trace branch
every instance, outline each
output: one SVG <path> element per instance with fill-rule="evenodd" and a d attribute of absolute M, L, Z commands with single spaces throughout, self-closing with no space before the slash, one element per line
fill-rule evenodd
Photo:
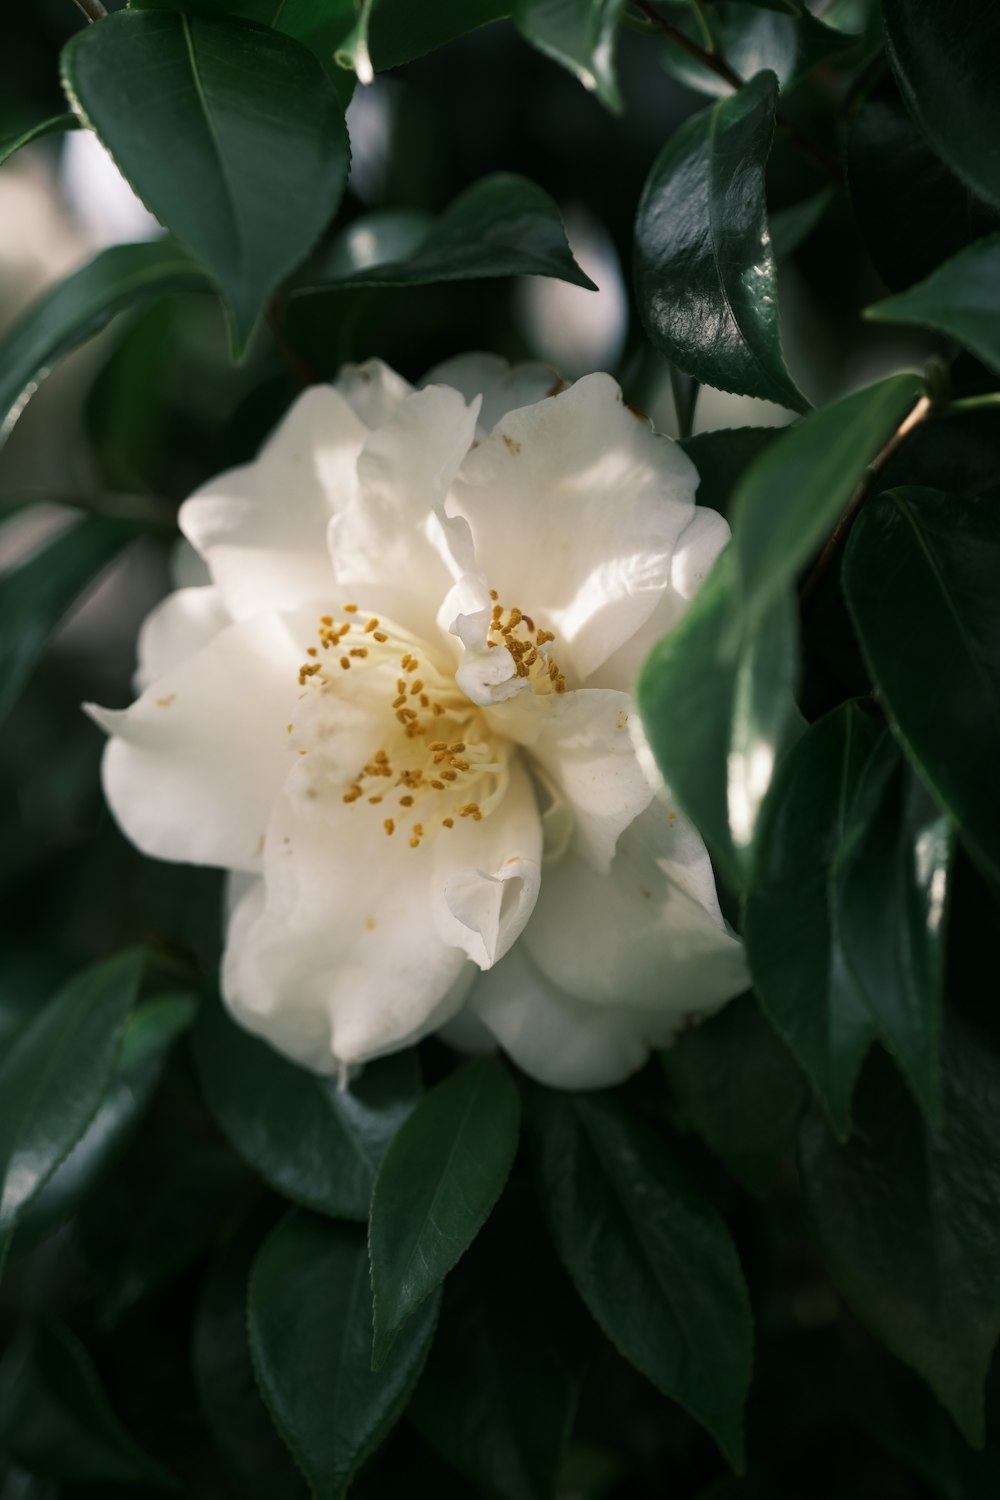
<path fill-rule="evenodd" d="M 657 12 L 650 0 L 632 0 L 638 9 L 664 36 L 718 76 L 736 91 L 747 82 L 720 55 L 701 46 Z M 837 184 L 843 183 L 843 174 L 839 162 L 820 145 L 802 132 L 799 127 L 780 110 L 776 110 L 775 120 L 794 146 Z"/>
<path fill-rule="evenodd" d="M 100 0 L 75 0 L 77 7 L 91 23 L 107 16 L 108 12 Z"/>
<path fill-rule="evenodd" d="M 814 602 L 822 584 L 840 553 L 857 516 L 867 498 L 875 479 L 904 440 L 931 412 L 931 400 L 923 395 L 866 469 L 815 564 L 804 580 L 800 590 L 800 612 L 804 615 Z"/>

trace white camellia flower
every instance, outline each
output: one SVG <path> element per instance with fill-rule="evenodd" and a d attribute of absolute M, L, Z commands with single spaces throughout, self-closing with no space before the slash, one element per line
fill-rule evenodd
<path fill-rule="evenodd" d="M 703 841 L 647 780 L 633 742 L 632 680 L 647 650 L 679 616 L 729 536 L 721 516 L 693 505 L 697 474 L 682 450 L 626 406 L 612 378 L 593 374 L 555 395 L 551 370 L 475 355 L 448 362 L 416 390 L 379 361 L 345 369 L 335 384 L 303 393 L 255 462 L 218 477 L 185 502 L 180 525 L 208 568 L 210 585 L 176 590 L 149 616 L 140 638 L 140 699 L 125 711 L 89 710 L 112 737 L 104 761 L 105 794 L 124 831 L 147 854 L 230 869 L 232 904 L 222 978 L 224 998 L 239 1021 L 308 1068 L 329 1074 L 403 1047 L 437 1028 L 464 1047 L 498 1043 L 532 1076 L 560 1087 L 598 1087 L 622 1080 L 694 1018 L 717 1008 L 746 985 L 741 947 L 723 921 Z"/>

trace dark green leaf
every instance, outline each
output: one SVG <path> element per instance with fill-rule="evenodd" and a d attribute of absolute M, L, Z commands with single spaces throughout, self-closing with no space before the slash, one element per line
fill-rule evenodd
<path fill-rule="evenodd" d="M 138 1006 L 128 1018 L 114 1077 L 97 1113 L 82 1136 L 39 1193 L 19 1225 L 19 1243 L 45 1233 L 74 1211 L 111 1161 L 117 1156 L 142 1115 L 161 1077 L 170 1049 L 194 1018 L 195 1002 L 191 996 L 164 994 Z"/>
<path fill-rule="evenodd" d="M 113 1076 L 128 1014 L 136 997 L 144 962 L 143 953 L 131 951 L 81 972 L 15 1037 L 0 1066 L 0 1233 L 6 1235 L 83 1134 L 97 1112 Z"/>
<path fill-rule="evenodd" d="M 493 1056 L 470 1062 L 426 1094 L 393 1138 L 379 1170 L 372 1199 L 369 1239 L 374 1307 L 373 1367 L 381 1366 L 402 1325 L 443 1280 L 481 1229 L 501 1192 L 516 1153 L 520 1118 L 519 1096 L 505 1064 Z"/>
<path fill-rule="evenodd" d="M 946 1030 L 944 1056 L 945 1128 L 936 1133 L 927 1126 L 888 1064 L 874 1058 L 858 1090 L 855 1133 L 848 1145 L 839 1147 L 817 1112 L 804 1121 L 801 1134 L 801 1161 L 805 1191 L 828 1268 L 846 1299 L 893 1352 L 922 1374 L 972 1444 L 983 1439 L 983 1386 L 1000 1326 L 1000 1244 L 996 1232 L 1000 1203 L 996 1142 L 1000 1128 L 999 1058 L 992 1041 L 952 1017 Z"/>
<path fill-rule="evenodd" d="M 95 130 L 147 207 L 191 248 L 219 284 L 231 314 L 233 350 L 241 354 L 271 295 L 313 246 L 337 208 L 347 176 L 348 152 L 343 113 L 333 86 L 306 48 L 274 31 L 248 23 L 155 11 L 117 13 L 75 35 L 63 52 L 64 83 L 75 110 Z"/>
<path fill-rule="evenodd" d="M 899 98 L 869 100 L 847 117 L 846 158 L 849 190 L 856 218 L 874 265 L 889 289 L 900 290 L 919 280 L 974 239 L 999 226 L 996 213 L 978 200 L 935 154 Z"/>
<path fill-rule="evenodd" d="M 996 234 L 971 246 L 933 272 L 927 280 L 896 296 L 866 309 L 865 316 L 878 321 L 929 327 L 953 337 L 981 359 L 996 372 L 1000 373 L 1000 234 Z"/>
<path fill-rule="evenodd" d="M 767 1016 L 806 1070 L 840 1137 L 849 1130 L 851 1096 L 860 1066 L 873 1038 L 874 1024 L 846 968 L 835 916 L 833 865 L 847 826 L 848 810 L 861 769 L 878 733 L 872 723 L 852 704 L 844 705 L 810 728 L 789 753 L 777 775 L 761 821 L 753 881 L 746 903 L 744 936 L 753 980 Z"/>
<path fill-rule="evenodd" d="M 944 952 L 944 929 L 954 835 L 949 819 L 941 813 L 914 774 L 905 765 L 888 733 L 873 749 L 859 780 L 850 808 L 835 873 L 836 924 L 844 957 L 857 989 L 876 1021 L 882 1040 L 899 1062 L 919 1102 L 934 1123 L 940 1123 L 940 1083 L 938 1057 Z"/>
<path fill-rule="evenodd" d="M 777 83 L 772 73 L 761 73 L 747 86 L 689 119 L 670 137 L 657 159 L 644 188 L 636 221 L 636 290 L 642 318 L 652 343 L 680 368 L 710 386 L 767 399 L 802 412 L 807 406 L 786 370 L 780 344 L 774 260 L 767 231 L 764 172 L 773 133 Z"/>
<path fill-rule="evenodd" d="M 906 103 L 937 152 L 981 197 L 1000 207 L 1000 100 L 995 82 L 1000 71 L 1000 14 L 992 0 L 953 0 L 947 5 L 928 5 L 922 0 L 883 0 L 888 55 Z"/>
<path fill-rule="evenodd" d="M 961 1485 L 956 1458 L 956 1429 L 924 1383 L 891 1356 L 866 1348 L 847 1362 L 842 1381 L 845 1405 L 852 1419 L 875 1443 L 894 1455 L 945 1500 L 972 1500 L 972 1494 Z"/>
<path fill-rule="evenodd" d="M 697 504 L 707 506 L 727 516 L 732 495 L 743 474 L 783 430 L 777 427 L 742 427 L 707 431 L 683 440 L 681 446 L 694 463 L 699 473 Z"/>
<path fill-rule="evenodd" d="M 439 47 L 475 28 L 510 15 L 513 0 L 435 0 L 434 4 L 415 5 L 412 0 L 377 0 L 369 25 L 369 46 L 374 69 L 380 71 L 400 65 Z"/>
<path fill-rule="evenodd" d="M 748 80 L 765 69 L 774 73 L 784 93 L 820 63 L 835 59 L 854 47 L 856 38 L 821 22 L 804 9 L 750 6 L 743 0 L 715 0 L 708 13 L 717 51 L 737 75 Z M 731 94 L 731 86 L 712 69 L 679 45 L 667 43 L 662 55 L 663 63 L 671 75 L 690 88 L 719 98 Z M 669 16 L 678 30 L 704 46 L 704 38 L 689 5 L 670 5 Z"/>
<path fill-rule="evenodd" d="M 996 589 L 1000 568 L 1000 527 L 996 499 L 910 487 L 879 494 L 863 511 L 849 542 L 844 565 L 844 588 L 865 657 L 896 732 L 941 806 L 954 817 L 970 850 L 1000 872 L 1000 801 L 996 794 L 996 768 L 1000 761 L 1000 620 L 996 607 Z"/>
<path fill-rule="evenodd" d="M 538 1091 L 533 1121 L 541 1202 L 558 1252 L 592 1315 L 622 1354 L 666 1394 L 679 1402 L 707 1429 L 735 1468 L 743 1463 L 742 1411 L 752 1363 L 752 1318 L 738 1258 L 722 1220 L 686 1179 L 664 1139 L 627 1113 L 613 1095 L 579 1095 Z"/>
<path fill-rule="evenodd" d="M 796 671 L 795 621 L 790 599 L 778 600 L 758 627 L 740 634 L 733 598 L 733 557 L 731 546 L 716 564 L 681 621 L 651 650 L 638 679 L 637 697 L 645 733 L 671 793 L 702 834 L 727 881 L 736 888 L 742 883 L 759 813 L 778 758 L 798 729 L 799 718 L 792 694 Z"/>
<path fill-rule="evenodd" d="M 112 247 L 37 299 L 7 333 L 0 348 L 0 445 L 6 440 L 37 386 L 55 364 L 105 327 L 116 314 L 144 300 L 174 291 L 205 291 L 208 283 L 195 262 L 177 245 L 163 239 L 152 243 Z"/>
<path fill-rule="evenodd" d="M 519 31 L 537 49 L 568 69 L 589 90 L 593 91 L 605 106 L 616 113 L 621 113 L 623 104 L 614 69 L 614 44 L 624 0 L 514 0 L 513 19 Z"/>
<path fill-rule="evenodd" d="M 22 147 L 49 134 L 65 132 L 79 128 L 79 123 L 72 114 L 66 113 L 46 119 L 32 126 L 0 139 L 0 165 Z"/>
<path fill-rule="evenodd" d="M 203 1005 L 195 1032 L 195 1056 L 206 1101 L 238 1153 L 271 1186 L 297 1204 L 341 1218 L 366 1221 L 377 1169 L 392 1137 L 417 1103 L 421 1087 L 417 1057 L 413 1050 L 368 1064 L 351 1086 L 342 1089 L 335 1078 L 325 1078 L 299 1068 L 233 1022 L 218 1002 Z"/>
<path fill-rule="evenodd" d="M 572 258 L 558 210 L 549 195 L 528 179 L 513 173 L 495 173 L 480 180 L 454 200 L 436 221 L 417 214 L 395 211 L 377 214 L 355 221 L 334 243 L 319 270 L 307 273 L 306 285 L 296 288 L 296 296 L 340 286 L 406 286 L 448 281 L 530 274 L 551 276 L 592 289 L 594 285 Z"/>
<path fill-rule="evenodd" d="M 51 1317 L 10 1346 L 0 1369 L 0 1446 L 16 1460 L 30 1470 L 62 1480 L 100 1484 L 128 1484 L 180 1491 L 178 1483 L 136 1444 L 112 1410 L 87 1351 L 69 1328 Z"/>
<path fill-rule="evenodd" d="M 768 218 L 773 252 L 777 259 L 789 256 L 808 239 L 823 218 L 835 195 L 835 189 L 830 187 L 783 209 L 772 212 Z"/>
<path fill-rule="evenodd" d="M 364 1232 L 295 1210 L 281 1222 L 258 1253 L 251 1276 L 248 1321 L 251 1350 L 258 1383 L 278 1428 L 310 1484 L 316 1500 L 342 1500 L 363 1460 L 377 1447 L 402 1412 L 424 1364 L 434 1332 L 439 1296 L 429 1298 L 400 1334 L 386 1363 L 377 1373 L 371 1369 L 372 1299 Z"/>
<path fill-rule="evenodd" d="M 730 1003 L 720 1013 L 684 1035 L 677 1045 L 662 1054 L 663 1067 L 683 1114 L 713 1152 L 752 1194 L 763 1197 L 768 1192 L 793 1139 L 806 1096 L 800 1072 L 749 994 Z"/>
<path fill-rule="evenodd" d="M 216 1256 L 203 1285 L 193 1325 L 192 1362 L 199 1400 L 214 1440 L 242 1485 L 240 1493 L 250 1500 L 301 1500 L 307 1488 L 271 1421 L 256 1385 L 251 1361 L 247 1327 L 247 1298 L 250 1269 L 264 1229 L 270 1228 L 262 1213 L 252 1213 Z"/>
<path fill-rule="evenodd" d="M 67 526 L 14 567 L 0 575 L 0 721 L 6 716 L 19 696 L 43 652 L 51 634 L 76 601 L 137 533 L 130 523 L 91 516 Z"/>
<path fill-rule="evenodd" d="M 831 531 L 867 467 L 895 431 L 920 394 L 917 377 L 905 374 L 892 377 L 822 408 L 783 432 L 746 474 L 734 498 L 732 516 L 737 587 L 742 609 L 751 620 L 759 617 L 794 581 L 797 574 Z"/>

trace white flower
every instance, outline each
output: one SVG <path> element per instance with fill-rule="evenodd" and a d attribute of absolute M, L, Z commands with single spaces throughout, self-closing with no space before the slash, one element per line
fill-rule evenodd
<path fill-rule="evenodd" d="M 472 355 L 440 367 L 418 391 L 378 361 L 344 370 L 335 385 L 303 393 L 255 462 L 217 478 L 184 504 L 180 525 L 207 565 L 212 584 L 175 591 L 148 618 L 140 638 L 140 699 L 127 711 L 90 710 L 112 737 L 104 761 L 105 794 L 127 835 L 150 855 L 230 869 L 232 905 L 222 979 L 225 1001 L 243 1024 L 307 1067 L 327 1074 L 392 1051 L 442 1026 L 464 1046 L 496 1040 L 531 1075 L 561 1087 L 594 1087 L 621 1081 L 694 1016 L 714 1010 L 745 985 L 741 948 L 721 917 L 708 857 L 698 834 L 652 790 L 632 744 L 630 684 L 643 655 L 679 615 L 729 536 L 724 520 L 692 502 L 698 476 L 681 450 L 628 408 L 611 378 L 594 374 L 554 396 L 551 371 Z"/>

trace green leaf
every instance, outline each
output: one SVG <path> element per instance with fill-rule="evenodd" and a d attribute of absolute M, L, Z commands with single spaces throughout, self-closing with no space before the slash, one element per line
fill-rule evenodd
<path fill-rule="evenodd" d="M 936 151 L 973 190 L 989 202 L 1000 207 L 1000 101 L 995 83 L 1000 70 L 1000 22 L 991 0 L 952 0 L 948 5 L 927 5 L 921 0 L 883 0 L 887 53 L 906 103 Z"/>
<path fill-rule="evenodd" d="M 675 1046 L 661 1054 L 664 1070 L 681 1111 L 715 1156 L 757 1197 L 766 1197 L 792 1141 L 807 1096 L 801 1073 L 758 1009 L 753 997 L 747 994 L 730 1003 L 718 1014 L 686 1033 Z"/>
<path fill-rule="evenodd" d="M 59 1480 L 97 1484 L 128 1484 L 179 1492 L 179 1483 L 139 1447 L 119 1421 L 109 1403 L 87 1350 L 67 1326 L 49 1316 L 32 1333 L 24 1333 L 9 1349 L 0 1368 L 0 1445 L 19 1463 L 33 1471 Z"/>
<path fill-rule="evenodd" d="M 846 126 L 846 167 L 852 206 L 867 249 L 882 280 L 894 292 L 926 277 L 944 260 L 954 255 L 972 240 L 1000 226 L 997 213 L 972 194 L 964 182 L 952 174 L 934 152 L 899 98 L 868 100 L 849 113 Z"/>
<path fill-rule="evenodd" d="M 623 105 L 614 67 L 614 46 L 624 0 L 515 0 L 513 11 L 514 23 L 523 36 L 538 50 L 566 68 L 612 112 L 621 114 Z"/>
<path fill-rule="evenodd" d="M 339 1218 L 366 1221 L 377 1169 L 393 1136 L 416 1105 L 421 1088 L 418 1060 L 413 1050 L 367 1064 L 358 1079 L 342 1089 L 336 1078 L 321 1077 L 298 1067 L 233 1022 L 218 1001 L 202 1006 L 194 1036 L 197 1067 L 206 1102 L 240 1156 L 274 1189 L 297 1204 Z"/>
<path fill-rule="evenodd" d="M 178 246 L 167 239 L 146 244 L 112 247 L 38 298 L 6 334 L 0 346 L 0 445 L 5 442 L 37 386 L 55 364 L 105 327 L 116 314 L 144 300 L 174 291 L 205 291 L 208 283 L 195 262 Z"/>
<path fill-rule="evenodd" d="M 471 30 L 510 15 L 513 0 L 436 0 L 433 5 L 414 5 L 412 0 L 377 0 L 369 25 L 369 45 L 374 68 L 379 72 L 400 65 L 440 47 Z"/>
<path fill-rule="evenodd" d="M 569 248 L 558 209 L 551 197 L 529 179 L 513 173 L 494 173 L 477 182 L 454 200 L 436 221 L 417 214 L 393 211 L 366 216 L 356 221 L 335 240 L 321 266 L 304 277 L 306 284 L 295 288 L 295 297 L 336 287 L 421 285 L 436 282 L 531 274 L 552 276 L 594 290 L 594 284 L 575 263 Z"/>
<path fill-rule="evenodd" d="M 541 1202 L 557 1250 L 591 1314 L 622 1354 L 664 1393 L 684 1406 L 710 1433 L 735 1468 L 743 1462 L 742 1411 L 752 1364 L 752 1317 L 737 1255 L 723 1221 L 687 1180 L 663 1138 L 628 1114 L 613 1094 L 581 1095 L 536 1091 L 532 1124 Z"/>
<path fill-rule="evenodd" d="M 784 431 L 747 473 L 734 498 L 732 510 L 736 580 L 741 609 L 750 621 L 759 618 L 786 590 L 832 530 L 867 467 L 897 429 L 919 395 L 919 382 L 914 375 L 896 375 L 826 406 Z"/>
<path fill-rule="evenodd" d="M 81 972 L 15 1037 L 0 1066 L 0 1235 L 6 1235 L 86 1130 L 97 1112 L 112 1079 L 128 1014 L 135 1000 L 145 959 L 140 951 L 131 951 Z"/>
<path fill-rule="evenodd" d="M 807 1072 L 839 1136 L 846 1136 L 850 1126 L 850 1101 L 857 1075 L 874 1035 L 874 1025 L 845 965 L 834 897 L 834 861 L 845 834 L 850 804 L 862 768 L 878 732 L 854 704 L 845 704 L 807 730 L 780 767 L 760 825 L 753 882 L 746 902 L 744 935 L 751 972 L 765 1013 Z"/>
<path fill-rule="evenodd" d="M 779 600 L 759 625 L 742 633 L 734 605 L 733 555 L 731 546 L 719 559 L 679 623 L 650 651 L 637 682 L 637 700 L 645 733 L 670 792 L 701 833 L 727 882 L 736 889 L 743 883 L 758 817 L 780 755 L 797 731 L 799 718 L 792 694 L 796 670 L 795 621 L 790 599 Z"/>
<path fill-rule="evenodd" d="M 866 309 L 865 316 L 876 321 L 930 327 L 955 339 L 1000 374 L 1000 233 L 974 244 L 937 269 L 924 281 L 901 294 Z"/>
<path fill-rule="evenodd" d="M 714 430 L 697 434 L 681 441 L 680 445 L 692 460 L 699 473 L 697 502 L 727 515 L 734 490 L 745 472 L 783 430 L 777 427 L 743 427 Z"/>
<path fill-rule="evenodd" d="M 252 1263 L 260 1243 L 262 1231 L 270 1227 L 261 1211 L 252 1212 L 216 1255 L 202 1287 L 192 1329 L 192 1364 L 199 1401 L 214 1441 L 239 1481 L 246 1500 L 298 1500 L 306 1495 L 306 1486 L 264 1407 L 253 1373 L 247 1329 L 247 1287 Z"/>
<path fill-rule="evenodd" d="M 241 355 L 260 316 L 279 284 L 306 256 L 337 209 L 347 176 L 348 149 L 342 111 L 334 88 L 310 53 L 294 40 L 250 23 L 154 11 L 117 13 L 75 34 L 63 52 L 64 85 L 77 114 L 95 130 L 146 206 L 190 247 L 218 283 L 230 312 L 233 350 Z"/>
<path fill-rule="evenodd" d="M 954 838 L 953 827 L 903 761 L 891 737 L 887 733 L 873 749 L 855 790 L 834 875 L 835 918 L 844 957 L 859 992 L 877 1023 L 883 1043 L 898 1060 L 918 1102 L 933 1123 L 940 1124 L 941 1106 L 938 1054 L 944 962 L 944 930 Z"/>
<path fill-rule="evenodd" d="M 32 126 L 0 139 L 0 165 L 17 151 L 26 145 L 49 134 L 66 132 L 78 128 L 80 124 L 72 114 L 64 113 L 41 121 Z"/>
<path fill-rule="evenodd" d="M 808 407 L 786 370 L 780 344 L 774 259 L 767 230 L 764 172 L 773 134 L 777 84 L 772 73 L 762 73 L 740 90 L 690 118 L 672 134 L 654 164 L 641 197 L 635 226 L 635 288 L 643 321 L 653 345 L 682 369 L 712 387 L 767 399 L 800 412 Z"/>
<path fill-rule="evenodd" d="M 748 79 L 766 69 L 774 73 L 784 94 L 820 63 L 832 61 L 853 49 L 856 39 L 823 23 L 803 9 L 790 6 L 788 13 L 778 8 L 751 6 L 743 0 L 718 0 L 710 5 L 709 16 L 717 52 L 740 77 Z M 729 96 L 732 88 L 720 75 L 686 50 L 668 41 L 662 53 L 662 63 L 670 74 L 691 89 L 718 97 Z M 669 15 L 676 28 L 703 46 L 704 37 L 689 5 L 670 5 Z"/>
<path fill-rule="evenodd" d="M 1000 761 L 1000 620 L 996 607 L 996 582 L 1000 572 L 1000 526 L 995 498 L 908 487 L 879 494 L 863 511 L 850 539 L 844 562 L 844 589 L 865 657 L 896 734 L 941 806 L 955 819 L 971 852 L 993 869 L 1000 872 L 1000 801 L 996 794 L 996 768 Z"/>
<path fill-rule="evenodd" d="M 50 636 L 68 611 L 136 534 L 136 528 L 126 522 L 92 517 L 73 522 L 0 577 L 0 721 L 10 711 L 43 653 Z"/>
<path fill-rule="evenodd" d="M 839 1147 L 816 1112 L 803 1122 L 800 1145 L 804 1189 L 827 1266 L 846 1300 L 895 1354 L 913 1367 L 928 1383 L 972 1444 L 983 1441 L 983 1386 L 1000 1328 L 1000 1244 L 996 1232 L 1000 1203 L 996 1142 L 1000 1128 L 1000 1095 L 995 1084 L 1000 1063 L 993 1040 L 951 1015 L 946 1031 L 944 1056 L 945 1128 L 937 1133 L 927 1126 L 889 1065 L 874 1058 L 859 1087 L 855 1113 L 858 1127 L 849 1144 Z"/>
<path fill-rule="evenodd" d="M 380 1368 L 401 1327 L 454 1266 L 485 1223 L 507 1179 L 517 1149 L 520 1115 L 518 1092 L 504 1064 L 493 1056 L 470 1062 L 426 1094 L 392 1140 L 379 1170 L 372 1199 L 369 1239 L 374 1307 L 373 1368 Z"/>
<path fill-rule="evenodd" d="M 72 1214 L 129 1138 L 161 1078 L 171 1048 L 194 1018 L 195 1000 L 187 994 L 164 994 L 139 1005 L 127 1020 L 113 1081 L 90 1125 L 35 1198 L 19 1225 L 19 1244 L 47 1232 Z"/>
<path fill-rule="evenodd" d="M 311 1486 L 315 1500 L 342 1500 L 360 1464 L 380 1443 L 401 1414 L 423 1367 L 434 1333 L 440 1297 L 429 1298 L 398 1337 L 390 1357 L 378 1372 L 371 1369 L 372 1300 L 364 1232 L 294 1210 L 280 1223 L 259 1252 L 251 1274 L 248 1315 L 251 1352 L 260 1389 L 281 1434 Z"/>
<path fill-rule="evenodd" d="M 569 1436 L 583 1372 L 581 1339 L 569 1337 L 559 1295 L 575 1299 L 558 1264 L 546 1254 L 544 1231 L 523 1213 L 512 1214 L 502 1237 L 493 1233 L 501 1210 L 447 1282 L 433 1349 L 406 1415 L 425 1442 L 478 1488 L 484 1481 L 503 1500 L 548 1500 L 567 1486 L 558 1484 L 563 1453 Z"/>

